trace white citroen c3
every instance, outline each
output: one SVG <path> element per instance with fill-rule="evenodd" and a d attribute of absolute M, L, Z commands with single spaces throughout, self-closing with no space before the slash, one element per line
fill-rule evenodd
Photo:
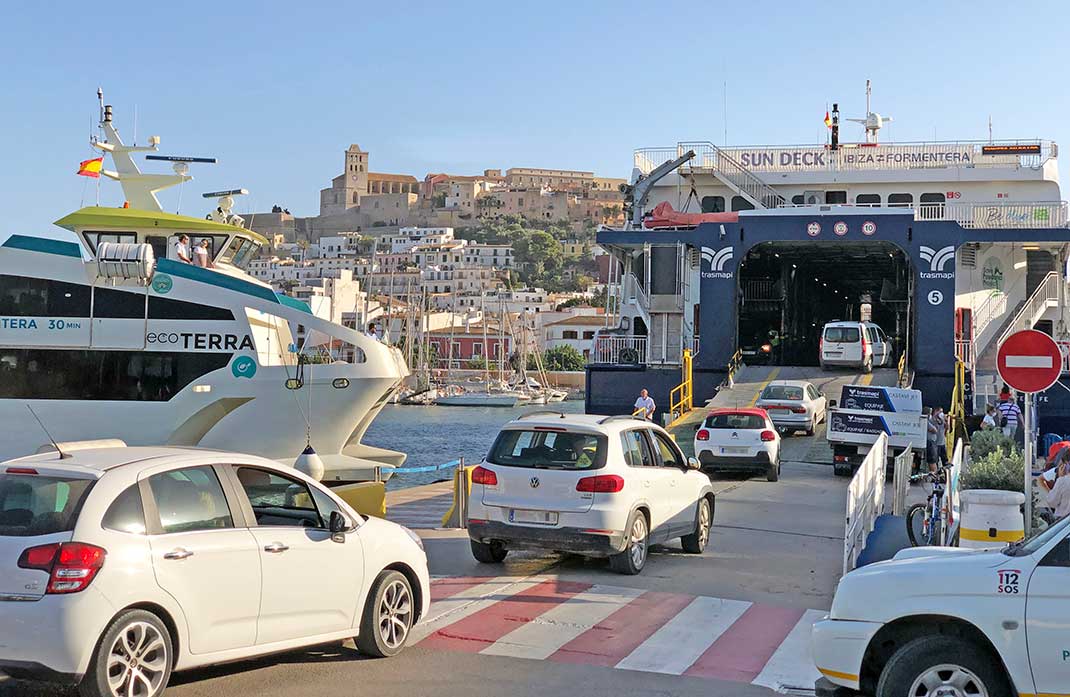
<path fill-rule="evenodd" d="M 362 517 L 325 487 L 290 468 L 259 457 L 194 449 L 127 447 L 114 440 L 115 448 L 61 443 L 62 450 L 0 463 L 0 671 L 13 677 L 74 683 L 86 697 L 158 697 L 166 688 L 171 672 L 355 637 L 359 650 L 380 657 L 401 652 L 412 626 L 427 612 L 430 601 L 428 568 L 421 542 L 412 531 L 383 520 Z"/>

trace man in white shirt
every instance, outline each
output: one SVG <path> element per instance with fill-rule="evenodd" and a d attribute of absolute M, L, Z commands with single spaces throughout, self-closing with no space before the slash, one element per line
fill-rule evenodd
<path fill-rule="evenodd" d="M 179 236 L 178 240 L 175 244 L 175 253 L 178 260 L 188 264 L 192 263 L 190 252 L 188 235 L 183 234 Z"/>
<path fill-rule="evenodd" d="M 1058 519 L 1070 514 L 1070 475 L 1070 460 L 1066 457 L 1059 457 L 1060 464 L 1057 469 L 1057 476 L 1054 482 L 1050 482 L 1044 477 L 1039 478 L 1040 485 L 1046 490 L 1044 498 L 1045 502 L 1054 512 L 1054 516 Z"/>
<path fill-rule="evenodd" d="M 634 414 L 649 420 L 653 420 L 655 409 L 655 402 L 649 395 L 647 389 L 642 389 L 639 397 L 634 404 L 635 411 L 640 413 Z"/>

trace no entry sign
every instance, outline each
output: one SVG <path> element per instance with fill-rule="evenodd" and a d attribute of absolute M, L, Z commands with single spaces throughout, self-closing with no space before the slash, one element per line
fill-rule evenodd
<path fill-rule="evenodd" d="M 1052 386 L 1061 374 L 1063 361 L 1060 349 L 1056 343 L 1048 334 L 1035 330 L 1023 330 L 1010 335 L 998 349 L 997 360 L 998 372 L 1005 383 L 1017 391 L 1029 393 L 1041 392 Z"/>

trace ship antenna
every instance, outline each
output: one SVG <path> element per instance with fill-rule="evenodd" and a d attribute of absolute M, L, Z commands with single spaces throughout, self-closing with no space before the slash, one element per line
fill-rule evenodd
<path fill-rule="evenodd" d="M 61 450 L 59 445 L 52 436 L 39 417 L 34 411 L 31 406 L 27 404 L 27 408 L 45 433 L 52 445 L 59 455 L 60 459 L 64 459 L 70 457 Z"/>

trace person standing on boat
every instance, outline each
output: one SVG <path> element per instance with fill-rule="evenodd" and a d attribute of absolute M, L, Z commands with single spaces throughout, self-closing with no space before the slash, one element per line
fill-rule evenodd
<path fill-rule="evenodd" d="M 646 389 L 642 389 L 640 395 L 635 402 L 633 415 L 640 416 L 648 420 L 653 420 L 656 405 Z"/>
<path fill-rule="evenodd" d="M 178 260 L 188 264 L 192 262 L 190 255 L 189 238 L 187 234 L 181 234 L 175 244 L 175 254 Z"/>
<path fill-rule="evenodd" d="M 214 265 L 210 257 L 209 250 L 209 238 L 202 238 L 200 242 L 193 248 L 193 261 L 194 265 L 204 268 L 212 268 Z"/>

